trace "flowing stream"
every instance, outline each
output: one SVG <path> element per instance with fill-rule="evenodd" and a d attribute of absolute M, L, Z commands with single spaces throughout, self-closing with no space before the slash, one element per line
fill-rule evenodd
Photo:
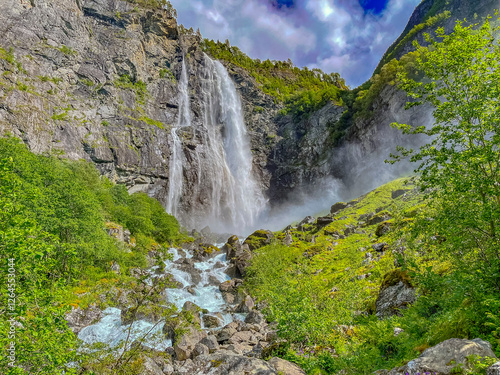
<path fill-rule="evenodd" d="M 207 260 L 198 262 L 192 260 L 192 256 L 189 251 L 172 248 L 168 251 L 173 255 L 173 259 L 165 262 L 165 273 L 170 273 L 178 284 L 178 288 L 166 289 L 166 301 L 174 304 L 180 311 L 185 303 L 189 301 L 208 311 L 208 315 L 219 316 L 221 327 L 236 319 L 243 319 L 245 315 L 229 313 L 231 308 L 223 299 L 217 285 L 231 278 L 225 273 L 228 267 L 225 254 L 221 253 Z M 126 340 L 130 330 L 129 344 L 147 335 L 143 345 L 163 351 L 173 343 L 162 334 L 163 323 L 155 324 L 145 320 L 139 320 L 127 325 L 122 325 L 121 318 L 121 310 L 117 308 L 107 308 L 103 313 L 104 315 L 98 323 L 86 327 L 81 330 L 77 337 L 86 344 L 91 345 L 97 343 L 104 343 L 113 349 Z M 196 270 L 198 282 L 193 281 L 193 273 L 186 272 L 185 264 L 192 264 Z M 153 267 L 150 272 L 153 276 L 157 267 Z"/>

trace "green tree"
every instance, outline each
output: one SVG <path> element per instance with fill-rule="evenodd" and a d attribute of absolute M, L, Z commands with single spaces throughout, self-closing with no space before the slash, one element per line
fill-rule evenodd
<path fill-rule="evenodd" d="M 464 267 L 476 267 L 495 287 L 500 288 L 500 275 L 497 270 L 500 260 L 499 224 L 500 214 L 500 68 L 500 47 L 495 37 L 499 29 L 487 21 L 482 25 L 463 26 L 462 22 L 457 22 L 453 33 L 447 36 L 441 27 L 436 32 L 436 39 L 426 36 L 431 45 L 426 49 L 417 45 L 420 54 L 416 62 L 417 69 L 426 75 L 420 82 L 400 72 L 401 86 L 412 100 L 406 107 L 418 106 L 425 102 L 433 106 L 434 125 L 415 128 L 405 124 L 392 124 L 408 134 L 424 134 L 429 136 L 429 142 L 417 150 L 410 150 L 400 147 L 398 155 L 393 155 L 392 163 L 405 156 L 418 163 L 416 172 L 420 173 L 422 189 L 430 188 L 435 216 L 420 227 L 441 236 L 444 253 L 453 254 L 454 262 L 465 262 Z"/>

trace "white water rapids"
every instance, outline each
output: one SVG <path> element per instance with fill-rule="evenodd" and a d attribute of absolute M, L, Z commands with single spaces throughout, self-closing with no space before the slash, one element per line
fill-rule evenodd
<path fill-rule="evenodd" d="M 235 319 L 244 319 L 242 314 L 227 313 L 229 305 L 225 303 L 217 285 L 213 285 L 215 280 L 222 282 L 231 279 L 225 272 L 228 266 L 226 255 L 222 253 L 202 262 L 194 262 L 194 267 L 201 271 L 201 281 L 194 285 L 190 274 L 181 269 L 183 261 L 193 258 L 188 251 L 180 251 L 173 248 L 168 251 L 173 255 L 173 259 L 165 262 L 165 273 L 170 273 L 179 284 L 179 288 L 166 289 L 167 302 L 173 303 L 180 311 L 185 303 L 189 301 L 208 311 L 208 314 L 221 316 L 221 327 L 228 324 Z M 173 343 L 162 334 L 163 322 L 156 325 L 144 320 L 138 320 L 129 325 L 121 325 L 121 310 L 117 308 L 107 308 L 104 312 L 104 317 L 97 323 L 86 327 L 81 330 L 77 337 L 86 344 L 91 345 L 97 343 L 104 343 L 113 349 L 126 340 L 130 329 L 129 346 L 137 339 L 141 339 L 147 334 L 143 345 L 163 351 Z M 151 271 L 154 273 L 155 266 Z"/>

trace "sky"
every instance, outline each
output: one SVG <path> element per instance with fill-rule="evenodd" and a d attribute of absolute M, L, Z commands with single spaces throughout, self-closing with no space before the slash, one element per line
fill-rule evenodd
<path fill-rule="evenodd" d="M 403 30 L 415 8 L 422 0 L 170 0 L 178 13 L 178 22 L 188 28 L 199 29 L 205 38 L 223 41 L 228 40 L 252 58 L 279 60 L 291 59 L 297 67 L 319 68 L 328 73 L 338 72 L 352 89 L 370 78 L 381 57 Z"/>

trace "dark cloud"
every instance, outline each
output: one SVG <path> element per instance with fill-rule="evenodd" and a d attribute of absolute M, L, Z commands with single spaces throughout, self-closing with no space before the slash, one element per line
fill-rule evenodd
<path fill-rule="evenodd" d="M 357 86 L 368 79 L 385 51 L 403 30 L 414 8 L 421 0 L 188 0 L 170 0 L 177 9 L 179 21 L 187 27 L 199 28 L 205 38 L 223 40 L 227 39 L 253 58 L 285 60 L 289 58 L 298 66 L 318 67 L 327 72 L 339 72 L 352 87 Z"/>

